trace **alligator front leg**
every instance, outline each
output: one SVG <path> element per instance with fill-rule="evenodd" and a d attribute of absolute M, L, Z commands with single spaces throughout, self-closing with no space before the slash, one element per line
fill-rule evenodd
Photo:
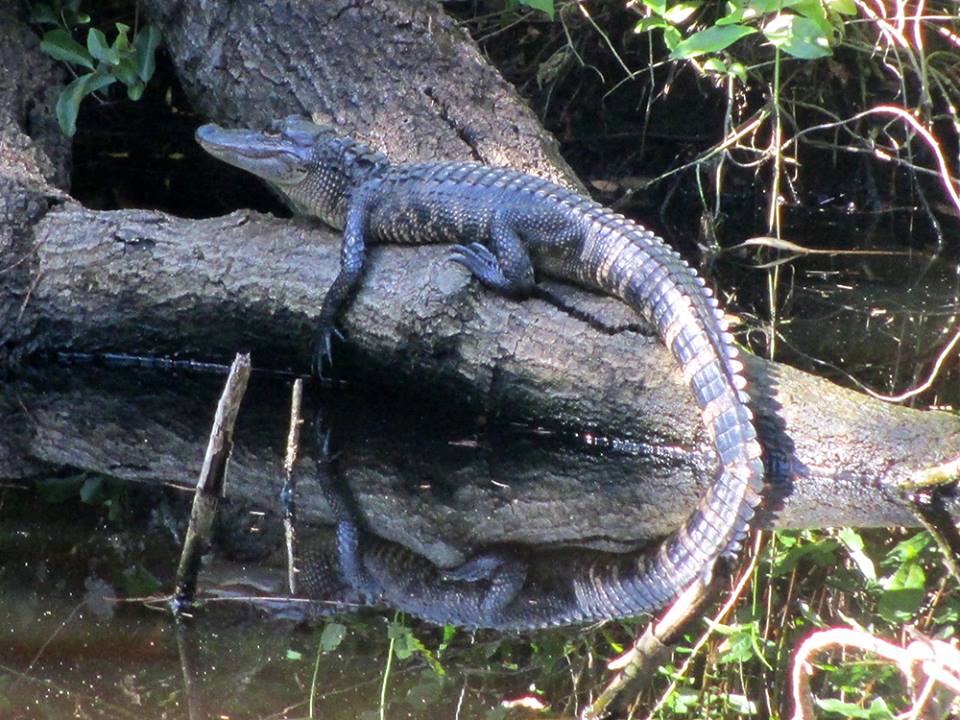
<path fill-rule="evenodd" d="M 337 319 L 341 309 L 350 296 L 355 291 L 363 270 L 365 255 L 365 230 L 368 213 L 369 202 L 364 195 L 355 200 L 348 211 L 343 231 L 340 258 L 340 266 L 337 276 L 324 298 L 318 320 L 318 327 L 313 356 L 313 372 L 316 377 L 321 377 L 324 363 L 329 367 L 332 362 L 332 353 L 331 342 L 334 335 L 343 340 L 343 335 L 336 325 Z"/>

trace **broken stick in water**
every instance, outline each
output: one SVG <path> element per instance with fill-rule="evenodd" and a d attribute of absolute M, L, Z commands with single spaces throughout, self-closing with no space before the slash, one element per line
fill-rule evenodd
<path fill-rule="evenodd" d="M 300 429 L 302 424 L 301 413 L 303 386 L 303 380 L 299 378 L 294 383 L 292 390 L 289 428 L 287 446 L 284 464 L 285 478 L 281 496 L 284 513 L 284 523 L 287 555 L 288 577 L 288 584 L 289 592 L 293 595 L 297 594 L 296 572 L 297 574 L 295 544 L 295 501 L 293 471 L 296 462 L 299 446 Z"/>
<path fill-rule="evenodd" d="M 224 390 L 218 404 L 203 464 L 198 481 L 190 519 L 176 576 L 175 592 L 169 604 L 174 613 L 179 613 L 193 601 L 202 554 L 209 548 L 212 525 L 221 499 L 225 494 L 225 480 L 227 467 L 233 444 L 234 426 L 250 374 L 250 354 L 238 354 L 231 366 Z"/>

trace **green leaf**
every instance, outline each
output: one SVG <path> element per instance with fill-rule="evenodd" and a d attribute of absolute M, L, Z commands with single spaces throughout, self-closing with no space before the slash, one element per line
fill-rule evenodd
<path fill-rule="evenodd" d="M 142 84 L 139 77 L 134 59 L 129 55 L 122 58 L 118 65 L 109 70 L 114 76 L 129 88 L 139 84 Z"/>
<path fill-rule="evenodd" d="M 87 95 L 95 92 L 115 82 L 117 78 L 106 70 L 99 69 L 92 74 L 88 74 L 89 78 L 87 89 Z"/>
<path fill-rule="evenodd" d="M 675 714 L 686 715 L 700 704 L 700 695 L 697 691 L 687 688 L 679 687 L 668 700 L 672 710 Z"/>
<path fill-rule="evenodd" d="M 801 0 L 793 6 L 793 10 L 816 24 L 822 35 L 828 40 L 828 46 L 833 44 L 833 39 L 844 31 L 842 18 L 835 14 L 829 15 L 821 0 Z"/>
<path fill-rule="evenodd" d="M 147 25 L 141 29 L 134 39 L 133 43 L 136 59 L 138 75 L 144 83 L 149 82 L 155 70 L 155 52 L 161 38 L 160 32 L 155 26 Z"/>
<path fill-rule="evenodd" d="M 339 647 L 346 635 L 346 626 L 340 623 L 332 622 L 326 624 L 321 634 L 320 643 L 320 648 L 323 653 L 331 652 Z"/>
<path fill-rule="evenodd" d="M 106 38 L 103 32 L 96 28 L 92 28 L 88 31 L 87 40 L 87 49 L 93 58 L 109 65 L 116 66 L 120 60 L 118 52 L 113 48 L 108 45 Z"/>
<path fill-rule="evenodd" d="M 666 0 L 643 0 L 643 5 L 656 15 L 662 17 L 666 11 Z"/>
<path fill-rule="evenodd" d="M 902 587 L 885 590 L 877 603 L 877 611 L 882 618 L 891 622 L 904 622 L 912 618 L 921 604 L 926 593 L 921 582 L 920 587 Z M 918 566 L 914 566 L 922 576 L 923 570 Z"/>
<path fill-rule="evenodd" d="M 81 501 L 86 504 L 93 505 L 99 504 L 103 499 L 104 482 L 102 477 L 90 477 L 85 481 L 79 492 Z"/>
<path fill-rule="evenodd" d="M 917 562 L 909 562 L 901 566 L 888 580 L 885 589 L 892 590 L 907 589 L 924 590 L 926 579 L 924 568 Z"/>
<path fill-rule="evenodd" d="M 663 17 L 671 24 L 675 25 L 684 23 L 698 10 L 702 3 L 698 0 L 691 0 L 687 2 L 680 2 L 672 6 L 663 13 Z"/>
<path fill-rule="evenodd" d="M 836 551 L 840 545 L 837 541 L 830 539 L 825 539 L 803 544 L 795 543 L 779 558 L 774 563 L 774 576 L 786 575 L 794 569 L 801 560 L 807 559 L 822 567 L 832 567 L 837 565 Z M 781 544 L 787 545 L 786 538 L 781 538 Z"/>
<path fill-rule="evenodd" d="M 83 0 L 66 0 L 61 3 L 63 19 L 67 27 L 72 27 L 76 25 L 87 24 L 91 21 L 90 15 L 80 10 L 80 5 Z"/>
<path fill-rule="evenodd" d="M 849 718 L 862 718 L 868 720 L 893 720 L 895 716 L 882 698 L 875 698 L 868 708 L 862 708 L 858 705 L 831 698 L 823 699 L 817 698 L 816 702 L 819 707 L 825 711 Z"/>
<path fill-rule="evenodd" d="M 130 45 L 128 34 L 130 27 L 123 23 L 116 23 L 115 25 L 117 29 L 117 36 L 111 46 L 118 54 L 120 56 L 129 49 Z"/>
<path fill-rule="evenodd" d="M 869 710 L 859 707 L 858 705 L 831 698 L 821 699 L 817 698 L 816 702 L 819 707 L 827 712 L 841 715 L 848 718 L 869 718 Z"/>
<path fill-rule="evenodd" d="M 303 654 L 298 651 L 291 649 L 287 649 L 285 656 L 285 659 L 289 661 L 299 661 L 303 659 Z"/>
<path fill-rule="evenodd" d="M 671 54 L 672 59 L 689 59 L 707 53 L 717 52 L 726 48 L 741 38 L 756 32 L 755 28 L 739 25 L 730 25 L 721 27 L 711 27 L 693 34 L 678 44 Z"/>
<path fill-rule="evenodd" d="M 857 15 L 857 9 L 854 0 L 825 0 L 826 4 L 830 10 L 842 15 Z"/>
<path fill-rule="evenodd" d="M 121 575 L 118 583 L 124 594 L 129 597 L 141 597 L 151 595 L 160 591 L 162 587 L 160 580 L 145 568 L 139 565 L 137 565 L 124 571 Z"/>
<path fill-rule="evenodd" d="M 92 73 L 88 73 L 77 78 L 73 81 L 61 92 L 56 105 L 56 114 L 60 128 L 65 136 L 72 137 L 76 132 L 76 120 L 81 100 L 89 93 L 87 89 Z"/>
<path fill-rule="evenodd" d="M 388 628 L 388 637 L 394 641 L 394 653 L 399 660 L 406 660 L 415 653 L 419 653 L 427 662 L 438 676 L 446 675 L 446 671 L 430 651 L 413 633 L 411 629 L 398 622 L 391 622 Z"/>
<path fill-rule="evenodd" d="M 555 17 L 554 0 L 519 0 L 519 3 L 540 11 L 546 13 L 552 21 Z"/>
<path fill-rule="evenodd" d="M 729 72 L 739 79 L 742 83 L 746 84 L 747 80 L 747 73 L 745 65 L 740 62 L 733 62 L 729 67 Z"/>
<path fill-rule="evenodd" d="M 894 565 L 898 562 L 903 563 L 916 559 L 924 549 L 931 545 L 933 541 L 932 536 L 925 531 L 921 531 L 906 540 L 902 541 L 892 548 L 887 554 L 884 564 L 886 566 Z"/>
<path fill-rule="evenodd" d="M 640 33 L 650 31 L 657 28 L 668 28 L 668 23 L 663 18 L 656 16 L 652 16 L 641 19 L 634 28 L 634 33 Z"/>
<path fill-rule="evenodd" d="M 132 101 L 138 101 L 142 97 L 145 87 L 145 86 L 142 82 L 138 82 L 128 86 L 127 91 L 128 98 Z"/>
<path fill-rule="evenodd" d="M 770 13 L 776 12 L 792 3 L 788 0 L 752 0 L 741 4 L 735 3 L 731 3 L 734 7 L 733 11 L 727 15 L 717 20 L 714 24 L 720 26 L 754 20 Z"/>
<path fill-rule="evenodd" d="M 778 11 L 789 6 L 801 0 L 749 0 L 744 4 L 752 18 Z"/>
<path fill-rule="evenodd" d="M 771 44 L 792 56 L 801 59 L 815 59 L 832 55 L 828 37 L 817 23 L 807 18 L 789 14 L 782 14 L 771 19 L 763 28 L 763 33 Z"/>
<path fill-rule="evenodd" d="M 877 575 L 873 561 L 866 555 L 864 550 L 865 546 L 863 539 L 856 531 L 851 528 L 844 528 L 839 533 L 839 539 L 847 549 L 848 553 L 864 577 L 871 581 L 877 581 Z"/>
<path fill-rule="evenodd" d="M 792 10 L 802 16 L 815 21 L 823 27 L 822 23 L 827 22 L 826 11 L 821 0 L 802 0 L 792 5 Z"/>
<path fill-rule="evenodd" d="M 704 63 L 703 68 L 705 71 L 723 75 L 727 74 L 728 70 L 726 63 L 718 57 L 710 57 Z"/>
<path fill-rule="evenodd" d="M 896 716 L 888 706 L 882 697 L 876 697 L 871 703 L 869 709 L 869 716 L 870 720 L 893 720 Z"/>
<path fill-rule="evenodd" d="M 41 42 L 41 50 L 55 59 L 83 66 L 92 70 L 94 66 L 92 59 L 87 50 L 73 39 L 65 30 L 58 28 L 45 33 Z"/>
<path fill-rule="evenodd" d="M 664 41 L 666 46 L 669 51 L 673 52 L 682 40 L 682 36 L 680 32 L 677 28 L 671 26 L 664 29 Z"/>
<path fill-rule="evenodd" d="M 454 638 L 457 632 L 457 627 L 448 624 L 443 626 L 442 640 L 438 650 L 438 654 L 442 653 L 450 644 Z"/>

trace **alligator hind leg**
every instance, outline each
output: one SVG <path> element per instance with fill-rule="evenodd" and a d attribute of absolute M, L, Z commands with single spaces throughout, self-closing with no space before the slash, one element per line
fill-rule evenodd
<path fill-rule="evenodd" d="M 489 582 L 489 587 L 481 602 L 481 609 L 485 612 L 494 613 L 507 605 L 518 595 L 526 580 L 528 568 L 528 563 L 512 553 L 500 551 L 492 551 L 477 555 L 455 568 L 444 570 L 442 574 L 443 581 L 480 582 Z"/>
<path fill-rule="evenodd" d="M 491 221 L 490 236 L 493 252 L 481 243 L 453 246 L 449 259 L 464 266 L 486 286 L 511 297 L 525 298 L 530 296 L 535 285 L 533 264 L 525 244 L 516 230 L 510 210 L 497 210 Z"/>

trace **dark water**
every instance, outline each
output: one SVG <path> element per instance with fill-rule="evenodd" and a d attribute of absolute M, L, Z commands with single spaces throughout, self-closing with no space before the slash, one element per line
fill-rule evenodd
<path fill-rule="evenodd" d="M 344 619 L 343 640 L 335 650 L 319 652 L 324 622 L 307 622 L 292 608 L 252 608 L 245 603 L 222 600 L 177 623 L 171 619 L 162 602 L 118 601 L 117 597 L 139 597 L 169 586 L 177 550 L 164 517 L 167 509 L 178 519 L 182 504 L 162 489 L 136 491 L 119 501 L 121 517 L 110 521 L 102 507 L 90 507 L 75 498 L 54 505 L 38 498 L 35 489 L 6 489 L 2 496 L 0 546 L 4 559 L 0 573 L 2 640 L 0 644 L 0 718 L 203 718 L 306 717 L 315 672 L 315 717 L 348 718 L 376 716 L 389 647 L 388 620 L 373 613 Z M 482 646 L 464 635 L 436 660 L 451 671 L 441 676 L 416 659 L 393 665 L 387 691 L 389 717 L 452 717 L 455 706 L 462 702 L 462 717 L 484 717 L 486 708 L 495 707 L 502 694 L 524 690 L 511 671 L 486 658 L 484 651 L 498 652 L 499 642 Z M 205 576 L 226 595 L 257 594 L 274 589 L 283 575 L 250 565 L 218 564 L 217 577 Z M 428 629 L 418 634 L 435 652 L 439 633 Z M 474 682 L 470 669 L 480 670 L 485 676 Z M 487 689 L 494 678 L 498 689 Z"/>
<path fill-rule="evenodd" d="M 925 233 L 911 229 L 925 224 L 920 213 L 843 213 L 786 208 L 783 238 L 804 248 L 799 252 L 772 249 L 736 251 L 719 269 L 728 286 L 737 288 L 737 298 L 743 307 L 756 309 L 760 316 L 752 319 L 748 336 L 757 351 L 808 370 L 848 386 L 894 396 L 924 383 L 933 376 L 929 390 L 913 399 L 917 407 L 960 405 L 960 378 L 955 361 L 947 362 L 934 374 L 932 365 L 958 331 L 957 314 L 960 303 L 960 266 L 955 246 L 939 246 Z M 944 225 L 956 234 L 957 221 L 947 218 Z M 787 260 L 776 268 L 761 268 L 756 266 Z"/>
<path fill-rule="evenodd" d="M 222 507 L 213 547 L 200 574 L 203 605 L 175 622 L 163 597 L 170 592 L 189 508 L 189 492 L 201 462 L 206 432 L 223 381 L 218 375 L 73 365 L 26 372 L 4 388 L 2 408 L 9 434 L 0 445 L 0 462 L 6 475 L 0 495 L 0 718 L 238 718 L 307 716 L 312 692 L 315 718 L 386 717 L 496 717 L 506 711 L 500 703 L 528 695 L 531 685 L 551 692 L 553 705 L 582 702 L 570 684 L 570 672 L 593 674 L 587 650 L 570 660 L 564 650 L 597 633 L 566 630 L 518 635 L 447 630 L 400 616 L 387 608 L 318 607 L 275 599 L 286 595 L 287 572 L 279 493 L 290 379 L 255 376 L 245 399 L 230 476 L 230 496 Z M 670 459 L 632 456 L 604 472 L 604 455 L 553 435 L 527 430 L 487 431 L 473 418 L 392 406 L 383 400 L 339 391 L 308 398 L 304 414 L 313 421 L 322 408 L 324 433 L 306 426 L 297 506 L 300 538 L 323 537 L 329 514 L 313 484 L 319 438 L 329 432 L 338 465 L 354 485 L 370 524 L 383 520 L 387 537 L 403 537 L 438 563 L 456 564 L 486 540 L 464 522 L 448 522 L 425 532 L 402 506 L 427 506 L 440 516 L 469 513 L 477 503 L 509 509 L 489 480 L 491 456 L 507 456 L 500 463 L 521 503 L 537 503 L 537 485 L 568 477 L 572 467 L 588 478 L 598 465 L 612 487 L 628 484 L 640 464 L 669 478 Z M 483 528 L 483 532 L 517 535 L 520 526 L 544 536 L 546 545 L 570 544 L 576 523 L 558 529 L 548 516 L 538 528 L 535 517 Z M 589 545 L 611 551 L 629 548 L 631 527 L 610 524 L 604 537 L 587 537 Z M 616 626 L 603 630 L 626 641 L 630 631 Z M 470 473 L 483 477 L 480 490 L 470 491 Z"/>

